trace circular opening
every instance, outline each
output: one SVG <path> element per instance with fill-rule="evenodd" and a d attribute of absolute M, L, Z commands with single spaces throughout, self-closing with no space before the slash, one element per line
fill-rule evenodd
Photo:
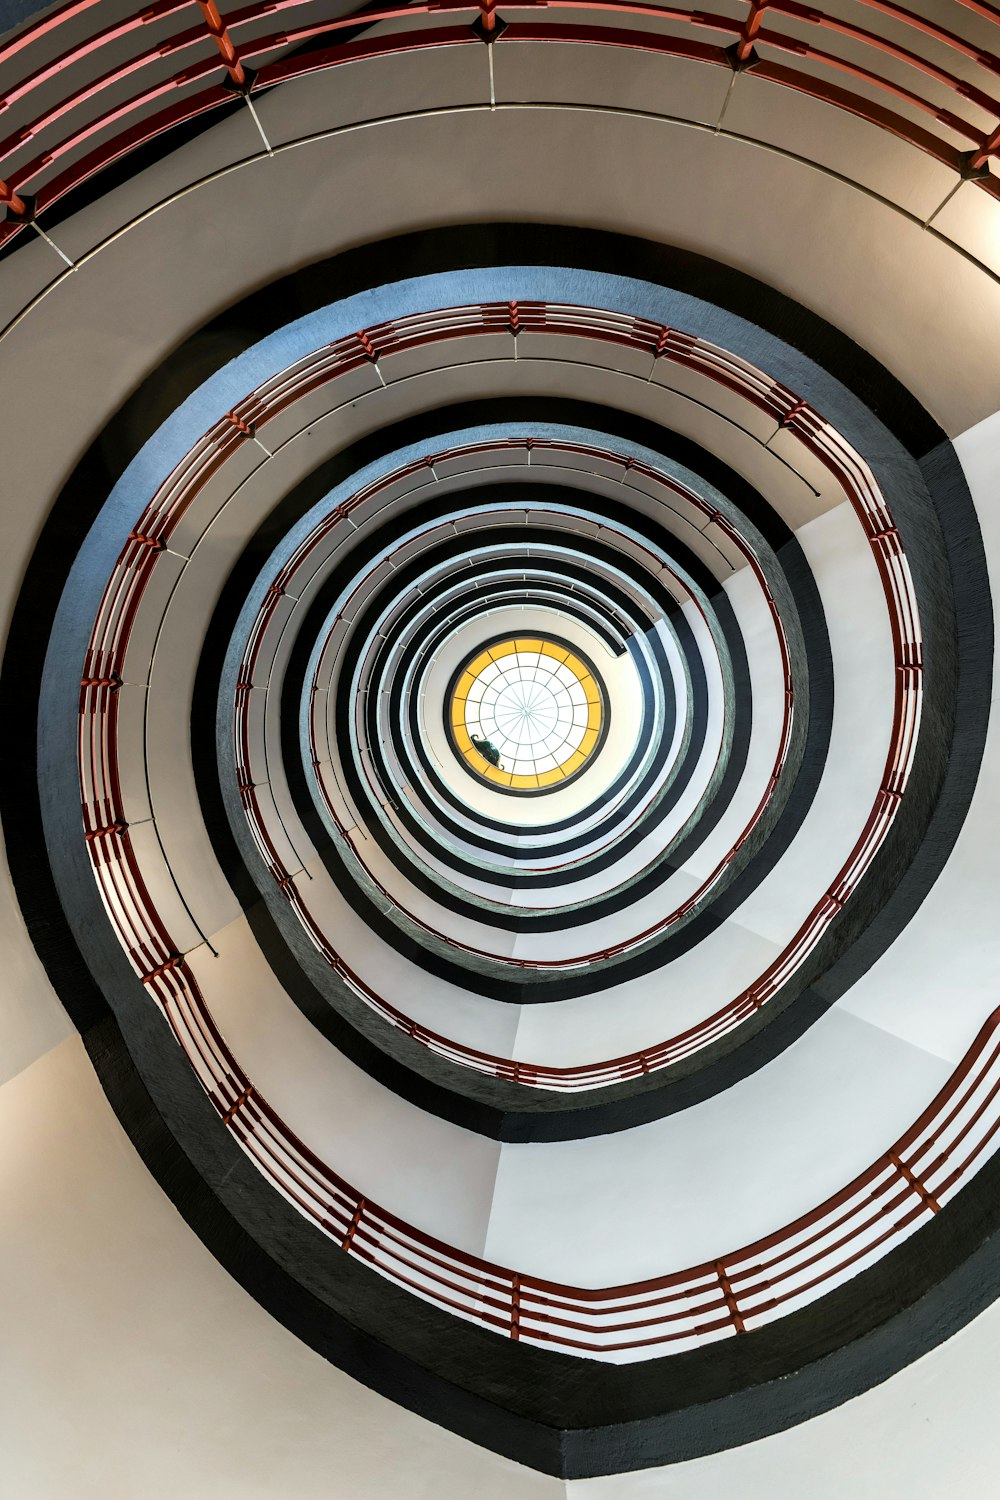
<path fill-rule="evenodd" d="M 606 725 L 605 696 L 594 668 L 570 647 L 552 639 L 512 636 L 481 649 L 458 673 L 450 694 L 449 717 L 453 741 L 467 769 L 495 786 L 516 791 L 535 791 L 556 788 L 578 773 L 600 747 Z"/>

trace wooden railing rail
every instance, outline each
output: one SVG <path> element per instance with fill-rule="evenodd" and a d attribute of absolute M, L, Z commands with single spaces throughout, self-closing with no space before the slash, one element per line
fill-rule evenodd
<path fill-rule="evenodd" d="M 0 143 L 0 205 L 6 206 L 0 245 L 19 234 L 67 193 L 172 127 L 220 110 L 240 96 L 250 104 L 259 91 L 324 69 L 433 48 L 558 43 L 630 50 L 747 74 L 845 112 L 931 156 L 990 195 L 1000 198 L 1000 178 L 989 169 L 1000 151 L 1000 53 L 962 36 L 967 0 L 950 0 L 947 25 L 887 0 L 858 0 L 880 18 L 882 30 L 790 0 L 747 0 L 742 16 L 622 0 L 518 0 L 501 6 L 457 0 L 433 0 L 411 5 L 371 6 L 332 20 L 318 0 L 266 0 L 221 12 L 213 0 L 157 0 L 131 16 L 100 26 L 102 12 L 93 0 L 73 0 L 0 45 L 0 69 L 9 80 L 0 107 L 20 121 Z M 65 87 L 58 102 L 32 107 L 57 75 Z M 412 29 L 359 37 L 357 33 L 384 21 Z M 977 3 L 978 19 L 997 23 L 1000 11 Z M 136 91 L 122 99 L 122 84 L 135 82 Z M 62 34 L 68 39 L 65 51 L 53 53 Z M 95 29 L 79 36 L 84 17 Z M 261 33 L 278 21 L 284 29 Z"/>

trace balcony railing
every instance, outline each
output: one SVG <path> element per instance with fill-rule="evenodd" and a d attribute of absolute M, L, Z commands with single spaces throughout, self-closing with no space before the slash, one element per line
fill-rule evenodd
<path fill-rule="evenodd" d="M 682 1349 L 745 1332 L 808 1303 L 895 1248 L 952 1197 L 994 1148 L 1000 1124 L 1000 1010 L 991 1015 L 953 1075 L 914 1124 L 861 1174 L 816 1208 L 757 1241 L 691 1267 L 635 1283 L 594 1289 L 558 1283 L 470 1255 L 404 1222 L 345 1181 L 288 1128 L 240 1065 L 212 1018 L 191 966 L 156 907 L 126 819 L 119 762 L 119 703 L 127 675 L 126 660 L 143 599 L 177 524 L 211 473 L 273 412 L 257 395 L 247 407 L 211 428 L 163 485 L 129 536 L 107 585 L 86 654 L 81 687 L 78 748 L 84 836 L 109 919 L 141 983 L 160 1010 L 225 1127 L 269 1183 L 335 1244 L 389 1280 L 443 1309 L 506 1336 L 611 1360 Z M 865 528 L 882 578 L 896 647 L 897 689 L 893 736 L 882 792 L 851 858 L 784 962 L 792 965 L 846 901 L 891 824 L 912 760 L 920 707 L 920 636 L 914 595 L 898 533 L 868 472 L 839 436 L 790 392 L 704 346 L 660 329 L 650 357 L 676 357 L 712 369 L 797 432 L 846 489 Z M 621 1077 L 666 1064 L 660 1048 L 598 1068 Z M 510 319 L 511 308 L 489 308 L 442 315 L 450 328 L 467 332 L 466 320 Z M 497 1075 L 539 1085 L 545 1070 L 493 1058 Z M 370 357 L 363 344 L 379 349 L 375 330 L 341 347 L 342 363 Z M 595 1086 L 584 1068 L 545 1078 L 544 1087 Z M 278 410 L 291 399 L 281 379 L 274 386 Z M 552 309 L 552 325 L 572 323 L 565 309 Z M 432 1037 L 410 1022 L 409 1033 L 430 1046 Z M 636 322 L 634 337 L 650 339 L 650 328 Z M 275 599 L 290 575 L 286 572 L 275 582 Z"/>
<path fill-rule="evenodd" d="M 724 875 L 760 821 L 779 782 L 791 735 L 793 693 L 786 637 L 759 561 L 725 519 L 666 475 L 621 455 L 552 440 L 505 439 L 422 458 L 371 483 L 313 528 L 273 581 L 250 633 L 241 666 L 234 715 L 235 752 L 241 793 L 251 832 L 271 874 L 318 950 L 373 1008 L 424 1045 L 464 1065 L 540 1088 L 588 1089 L 669 1066 L 725 1036 L 772 999 L 813 952 L 885 842 L 897 812 L 913 760 L 922 698 L 921 642 L 917 607 L 907 560 L 890 513 L 867 467 L 829 424 L 785 387 L 722 351 L 678 331 L 598 310 L 536 304 L 498 304 L 454 309 L 405 320 L 343 339 L 274 379 L 240 404 L 236 417 L 253 433 L 295 400 L 360 364 L 427 342 L 506 330 L 513 339 L 531 330 L 609 340 L 649 352 L 652 361 L 668 360 L 708 376 L 773 417 L 780 428 L 793 432 L 834 477 L 861 521 L 883 586 L 897 670 L 890 742 L 878 793 L 850 856 L 790 941 L 763 974 L 723 1008 L 682 1033 L 624 1057 L 578 1067 L 559 1068 L 503 1059 L 463 1046 L 413 1022 L 348 968 L 314 917 L 292 875 L 280 860 L 255 788 L 251 762 L 248 690 L 258 679 L 260 658 L 270 622 L 286 589 L 295 590 L 297 572 L 351 514 L 380 492 L 457 454 L 526 447 L 584 453 L 630 467 L 694 504 L 741 547 L 771 608 L 781 654 L 785 691 L 783 721 L 778 751 L 768 784 L 740 837 L 694 893 L 682 905 L 628 940 L 562 961 L 506 958 L 449 938 L 449 946 L 515 970 L 569 971 L 619 956 L 658 938 L 691 913 Z M 381 894 L 401 913 L 436 937 L 444 937 L 399 904 L 382 882 L 368 872 Z M 319 777 L 329 816 L 347 837 L 334 800 Z M 312 759 L 320 760 L 314 739 Z"/>
<path fill-rule="evenodd" d="M 588 1288 L 553 1282 L 472 1256 L 420 1230 L 368 1199 L 320 1159 L 288 1128 L 242 1068 L 214 1021 L 187 959 L 178 952 L 154 905 L 122 817 L 110 822 L 118 795 L 116 705 L 122 683 L 101 647 L 92 644 L 82 685 L 79 748 L 87 843 L 107 913 L 139 978 L 159 1008 L 221 1120 L 265 1179 L 335 1244 L 392 1282 L 451 1313 L 509 1337 L 607 1359 L 677 1351 L 750 1330 L 809 1303 L 893 1249 L 946 1203 L 994 1147 L 1000 1122 L 1000 1011 L 993 1012 L 956 1071 L 916 1122 L 864 1172 L 810 1212 L 755 1242 L 665 1276 L 617 1286 Z M 101 614 L 112 631 L 116 609 Z"/>
<path fill-rule="evenodd" d="M 156 0 L 133 15 L 104 25 L 97 0 L 73 0 L 0 44 L 0 70 L 6 81 L 0 112 L 11 123 L 0 145 L 0 208 L 6 207 L 0 245 L 43 221 L 47 209 L 107 167 L 179 125 L 245 101 L 270 152 L 254 103 L 266 88 L 330 68 L 429 49 L 488 46 L 503 50 L 517 43 L 579 45 L 632 51 L 747 75 L 845 112 L 930 156 L 993 197 L 1000 197 L 1000 178 L 990 169 L 1000 150 L 1000 42 L 983 46 L 961 34 L 973 15 L 980 30 L 997 25 L 1000 11 L 983 0 L 950 0 L 939 6 L 940 23 L 891 0 L 858 0 L 842 16 L 789 0 L 746 0 L 737 16 L 621 0 L 518 0 L 498 7 L 495 0 L 439 0 L 407 5 L 371 6 L 332 21 L 320 0 L 269 0 L 219 12 L 213 0 Z M 873 25 L 858 24 L 867 11 Z"/>

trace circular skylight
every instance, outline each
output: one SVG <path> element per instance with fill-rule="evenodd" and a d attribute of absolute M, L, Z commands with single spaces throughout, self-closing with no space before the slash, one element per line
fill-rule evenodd
<path fill-rule="evenodd" d="M 452 694 L 451 725 L 457 748 L 470 769 L 494 784 L 516 790 L 535 790 L 556 786 L 577 773 L 599 745 L 604 713 L 602 692 L 592 669 L 570 649 L 547 639 L 510 638 L 484 649 L 460 674 Z"/>

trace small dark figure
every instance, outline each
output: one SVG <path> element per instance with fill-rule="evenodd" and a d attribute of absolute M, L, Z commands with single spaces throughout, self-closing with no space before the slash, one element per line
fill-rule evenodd
<path fill-rule="evenodd" d="M 473 733 L 470 736 L 474 747 L 482 756 L 494 766 L 501 769 L 499 752 L 494 743 Z"/>

